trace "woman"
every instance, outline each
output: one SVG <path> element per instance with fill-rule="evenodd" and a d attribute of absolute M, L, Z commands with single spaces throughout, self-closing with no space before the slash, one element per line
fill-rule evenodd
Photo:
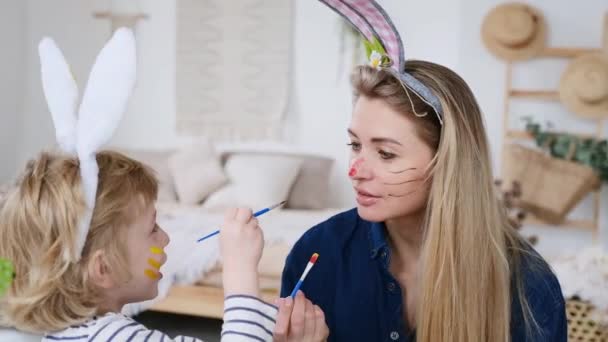
<path fill-rule="evenodd" d="M 447 68 L 428 62 L 402 60 L 403 49 L 390 48 L 394 38 L 374 35 L 368 45 L 370 65 L 357 67 L 352 77 L 355 102 L 350 127 L 351 167 L 349 174 L 356 196 L 357 208 L 337 215 L 309 230 L 296 244 L 287 259 L 283 275 L 282 296 L 289 294 L 311 254 L 317 252 L 321 256 L 301 288 L 307 297 L 324 311 L 330 332 L 329 341 L 567 341 L 565 307 L 558 281 L 544 260 L 523 240 L 509 223 L 503 208 L 495 196 L 488 144 L 480 110 L 470 89 L 460 77 Z M 374 20 L 353 20 L 352 10 L 368 15 L 376 8 L 386 21 L 384 27 L 394 28 L 380 7 L 371 0 L 371 7 L 357 8 L 362 2 L 344 0 L 348 7 L 339 6 L 340 1 L 326 1 L 329 5 L 352 21 L 363 34 L 383 31 L 361 26 Z"/>

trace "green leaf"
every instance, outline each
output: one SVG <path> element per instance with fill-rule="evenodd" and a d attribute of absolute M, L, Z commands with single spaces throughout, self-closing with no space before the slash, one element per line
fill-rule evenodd
<path fill-rule="evenodd" d="M 365 48 L 366 56 L 369 61 L 371 54 L 373 50 L 373 46 L 372 45 L 369 41 L 365 40 L 363 41 Z"/>
<path fill-rule="evenodd" d="M 386 55 L 386 52 L 380 41 L 375 37 L 373 37 L 372 42 L 374 49 L 375 50 L 379 52 L 380 54 L 385 55 Z"/>

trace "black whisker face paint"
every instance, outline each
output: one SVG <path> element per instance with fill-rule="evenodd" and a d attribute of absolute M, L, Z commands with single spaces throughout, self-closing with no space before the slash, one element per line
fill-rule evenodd
<path fill-rule="evenodd" d="M 389 171 L 390 173 L 395 174 L 400 174 L 405 172 L 408 171 L 416 170 L 417 168 L 413 167 L 415 168 L 407 168 L 403 170 L 397 171 Z"/>
<path fill-rule="evenodd" d="M 401 185 L 405 184 L 419 180 L 419 178 L 410 178 L 402 181 L 392 182 L 383 182 L 383 184 L 388 185 Z M 413 171 L 418 169 L 415 167 L 409 167 L 411 168 L 406 168 L 402 170 L 398 171 L 387 171 L 390 173 L 394 175 L 398 175 L 406 173 L 408 171 Z"/>
<path fill-rule="evenodd" d="M 385 182 L 382 184 L 387 185 L 401 185 L 406 184 L 412 182 L 419 181 L 420 179 L 421 178 L 417 178 L 413 179 L 409 179 L 405 181 L 402 182 L 392 183 Z"/>
<path fill-rule="evenodd" d="M 408 196 L 418 191 L 418 189 L 414 189 L 416 190 L 413 190 L 404 194 L 398 195 L 392 194 L 388 194 L 388 197 L 392 197 L 399 198 Z"/>

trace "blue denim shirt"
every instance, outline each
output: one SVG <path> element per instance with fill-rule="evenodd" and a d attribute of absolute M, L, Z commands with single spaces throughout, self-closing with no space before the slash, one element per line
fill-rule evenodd
<path fill-rule="evenodd" d="M 386 229 L 383 223 L 372 223 L 364 220 L 358 216 L 356 208 L 337 215 L 312 228 L 301 237 L 288 256 L 282 278 L 281 297 L 288 296 L 299 279 L 312 253 L 319 253 L 319 259 L 308 275 L 301 289 L 310 300 L 323 309 L 330 332 L 329 341 L 415 341 L 415 331 L 403 321 L 402 289 L 389 271 L 390 251 L 387 241 Z M 521 267 L 525 293 L 533 315 L 540 328 L 540 335 L 527 336 L 519 302 L 514 298 L 512 307 L 511 334 L 513 341 L 567 341 L 567 325 L 564 301 L 558 281 L 545 262 L 531 249 L 531 255 L 522 259 Z"/>

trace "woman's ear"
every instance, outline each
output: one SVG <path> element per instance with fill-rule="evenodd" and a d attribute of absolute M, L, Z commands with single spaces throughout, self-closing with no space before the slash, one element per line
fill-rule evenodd
<path fill-rule="evenodd" d="M 90 278 L 94 284 L 104 289 L 110 289 L 116 285 L 112 272 L 106 260 L 105 254 L 103 250 L 96 250 L 90 258 L 87 266 Z"/>

